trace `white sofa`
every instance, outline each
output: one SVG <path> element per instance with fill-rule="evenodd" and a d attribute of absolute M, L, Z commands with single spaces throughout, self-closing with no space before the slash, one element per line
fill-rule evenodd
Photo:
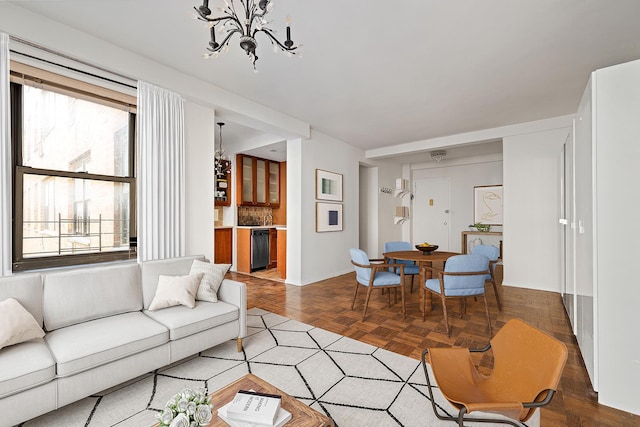
<path fill-rule="evenodd" d="M 174 362 L 229 340 L 237 340 L 241 352 L 242 338 L 246 336 L 246 288 L 245 283 L 224 279 L 219 290 L 217 303 L 197 301 L 195 307 L 176 306 L 154 311 L 147 310 L 155 294 L 159 275 L 181 276 L 189 274 L 193 261 L 204 257 L 185 257 L 156 261 L 74 269 L 42 274 L 25 274 L 0 279 L 0 301 L 13 297 L 30 312 L 47 334 L 43 337 L 0 349 L 0 401 L 1 425 L 14 425 L 53 410 L 90 395 Z"/>

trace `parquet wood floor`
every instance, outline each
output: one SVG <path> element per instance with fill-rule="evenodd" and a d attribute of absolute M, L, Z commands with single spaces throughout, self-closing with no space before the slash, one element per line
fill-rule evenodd
<path fill-rule="evenodd" d="M 482 347 L 487 343 L 489 336 L 482 300 L 468 299 L 466 315 L 461 319 L 458 302 L 453 301 L 447 308 L 452 331 L 450 339 L 446 334 L 441 307 L 438 300 L 424 322 L 421 318 L 418 290 L 411 294 L 407 283 L 407 320 L 402 319 L 400 302 L 389 307 L 387 296 L 374 291 L 370 301 L 366 321 L 361 321 L 365 292 L 359 291 L 354 311 L 351 306 L 355 284 L 355 273 L 350 273 L 302 287 L 290 285 L 237 273 L 231 271 L 227 277 L 247 283 L 248 307 L 257 307 L 417 359 L 424 348 L 453 346 L 468 347 Z M 558 391 L 551 404 L 541 411 L 541 426 L 640 426 L 640 417 L 599 404 L 592 388 L 559 294 L 550 292 L 500 286 L 504 310 L 499 312 L 492 290 L 488 289 L 488 298 L 494 334 L 510 319 L 518 317 L 563 341 L 569 349 L 569 356 Z M 488 353 L 476 362 L 482 369 L 491 367 L 493 357 Z"/>

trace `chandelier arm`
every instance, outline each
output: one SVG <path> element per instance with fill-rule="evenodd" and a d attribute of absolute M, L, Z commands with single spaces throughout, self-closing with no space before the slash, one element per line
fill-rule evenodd
<path fill-rule="evenodd" d="M 231 30 L 220 44 L 218 48 L 212 49 L 209 47 L 206 49 L 214 53 L 219 51 L 226 45 L 227 45 L 229 40 L 234 33 L 238 33 L 242 35 L 243 34 L 241 30 L 237 29 L 232 29 L 234 30 Z"/>
<path fill-rule="evenodd" d="M 225 21 L 230 21 L 234 22 L 237 26 L 241 26 L 242 25 L 240 21 L 237 17 L 237 15 L 229 13 L 229 11 L 225 10 L 222 12 L 224 13 L 228 16 L 223 16 L 215 18 L 203 17 L 203 19 L 201 19 L 210 23 L 214 23 L 215 26 L 217 22 Z"/>
<path fill-rule="evenodd" d="M 260 31 L 264 32 L 271 40 L 272 42 L 276 43 L 278 47 L 284 51 L 290 52 L 294 55 L 296 53 L 292 51 L 294 51 L 299 47 L 297 46 L 293 46 L 289 48 L 285 46 L 279 41 L 277 39 L 271 32 L 268 28 L 264 28 L 260 30 L 254 30 L 254 37 L 255 39 L 255 34 Z"/>

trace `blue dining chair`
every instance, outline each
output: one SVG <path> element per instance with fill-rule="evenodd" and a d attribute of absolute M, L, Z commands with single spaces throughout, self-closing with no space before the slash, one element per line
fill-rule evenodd
<path fill-rule="evenodd" d="M 471 255 L 481 255 L 486 256 L 489 260 L 489 266 L 490 274 L 487 274 L 486 281 L 492 284 L 493 288 L 496 298 L 499 310 L 502 311 L 502 306 L 495 278 L 495 269 L 497 262 L 499 258 L 500 252 L 499 248 L 494 246 L 488 245 L 477 245 L 472 248 Z"/>
<path fill-rule="evenodd" d="M 480 255 L 458 255 L 448 258 L 443 271 L 427 266 L 422 267 L 432 271 L 432 276 L 437 275 L 437 278 L 433 278 L 426 280 L 422 288 L 423 320 L 426 310 L 425 304 L 426 296 L 426 292 L 430 292 L 440 297 L 442 305 L 446 329 L 448 336 L 450 336 L 450 331 L 447 314 L 446 303 L 446 298 L 462 298 L 461 303 L 461 318 L 465 310 L 465 297 L 482 295 L 484 302 L 487 319 L 489 327 L 489 334 L 492 335 L 491 325 L 485 291 L 485 284 L 486 276 L 489 272 L 489 261 L 487 257 Z"/>
<path fill-rule="evenodd" d="M 388 269 L 394 265 L 386 263 L 379 259 L 369 259 L 365 252 L 356 248 L 350 248 L 351 262 L 354 266 L 356 273 L 356 286 L 351 309 L 353 310 L 359 286 L 367 286 L 367 293 L 362 318 L 363 322 L 365 320 L 367 308 L 371 293 L 374 288 L 386 289 L 395 288 L 400 288 L 401 292 L 403 318 L 406 318 L 405 298 L 404 289 L 404 265 L 396 266 L 399 271 L 398 275 Z M 389 307 L 391 304 L 391 297 L 389 291 Z"/>
<path fill-rule="evenodd" d="M 415 265 L 415 262 L 406 260 L 391 260 L 390 263 L 405 264 L 404 271 L 405 276 L 407 275 L 411 275 L 411 292 L 413 292 L 414 280 L 414 276 L 420 274 L 420 269 L 418 265 Z M 395 241 L 393 242 L 386 242 L 383 247 L 383 253 L 398 251 L 407 251 L 413 249 L 409 242 L 401 241 Z M 399 267 L 394 267 L 389 270 L 399 275 Z"/>

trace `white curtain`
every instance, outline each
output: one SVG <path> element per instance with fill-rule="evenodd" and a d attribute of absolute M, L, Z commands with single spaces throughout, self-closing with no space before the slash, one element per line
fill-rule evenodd
<path fill-rule="evenodd" d="M 10 115 L 9 53 L 9 36 L 4 33 L 0 33 L 0 241 L 0 276 L 10 276 L 12 271 L 11 265 L 12 259 L 12 241 L 11 218 L 12 218 L 11 199 L 12 190 L 11 183 L 11 174 L 12 166 L 11 162 Z"/>
<path fill-rule="evenodd" d="M 137 149 L 138 253 L 139 261 L 185 256 L 185 195 L 184 113 L 183 100 L 179 95 L 145 82 L 138 81 L 137 130 Z"/>

